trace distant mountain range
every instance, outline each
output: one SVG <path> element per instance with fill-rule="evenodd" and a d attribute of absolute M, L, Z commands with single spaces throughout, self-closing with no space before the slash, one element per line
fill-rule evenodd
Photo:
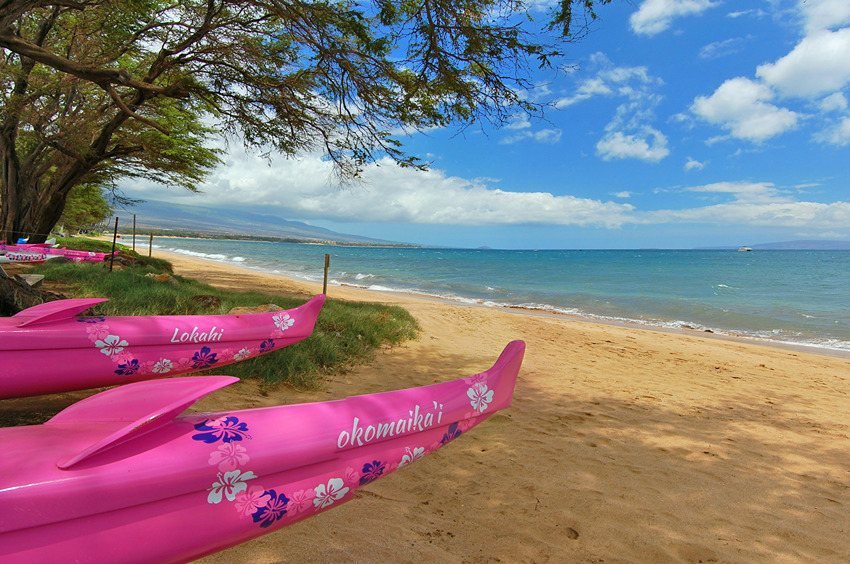
<path fill-rule="evenodd" d="M 273 215 L 241 211 L 237 212 L 204 206 L 191 206 L 153 200 L 146 200 L 116 214 L 119 218 L 119 231 L 127 233 L 132 226 L 133 214 L 136 214 L 137 231 L 141 232 L 153 230 L 157 235 L 194 235 L 220 237 L 230 236 L 243 238 L 250 237 L 363 245 L 400 245 L 400 243 L 341 233 L 297 221 L 286 220 Z"/>
<path fill-rule="evenodd" d="M 795 241 L 775 242 L 758 244 L 746 245 L 753 250 L 850 250 L 850 241 L 830 240 L 797 240 Z M 711 249 L 720 250 L 733 250 L 738 247 L 710 247 L 702 249 L 707 250 Z"/>

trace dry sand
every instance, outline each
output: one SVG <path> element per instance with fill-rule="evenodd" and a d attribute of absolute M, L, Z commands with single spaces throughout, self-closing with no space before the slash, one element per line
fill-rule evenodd
<path fill-rule="evenodd" d="M 850 360 L 747 343 L 579 321 L 565 317 L 531 315 L 396 294 L 332 287 L 329 299 L 354 299 L 397 303 L 408 309 L 422 325 L 419 339 L 378 353 L 374 362 L 327 380 L 318 391 L 300 392 L 284 386 L 261 397 L 256 382 L 244 381 L 202 402 L 203 409 L 229 409 L 328 399 L 420 385 L 478 372 L 490 366 L 508 340 L 524 339 L 528 347 L 513 406 L 418 464 L 362 489 L 351 503 L 205 559 L 207 563 L 315 561 L 401 562 L 746 561 L 850 561 Z M 162 252 L 156 254 L 173 261 L 176 272 L 225 287 L 311 293 L 321 290 L 300 282 Z"/>

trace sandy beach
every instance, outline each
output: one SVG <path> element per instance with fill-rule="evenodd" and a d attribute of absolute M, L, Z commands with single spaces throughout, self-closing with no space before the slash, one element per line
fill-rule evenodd
<path fill-rule="evenodd" d="M 466 306 L 408 295 L 332 287 L 329 298 L 393 302 L 408 308 L 423 327 L 419 339 L 379 353 L 373 362 L 323 381 L 319 390 L 304 392 L 283 386 L 262 397 L 256 382 L 246 381 L 214 395 L 199 406 L 203 409 L 239 408 L 329 399 L 432 383 L 486 369 L 509 340 L 523 338 L 529 347 L 513 405 L 455 443 L 412 467 L 363 489 L 352 502 L 327 513 L 209 557 L 203 562 L 378 561 L 504 562 L 623 561 L 846 561 L 850 554 L 850 360 L 752 344 Z M 158 251 L 175 265 L 175 271 L 220 286 L 308 294 L 322 290 L 302 282 Z"/>

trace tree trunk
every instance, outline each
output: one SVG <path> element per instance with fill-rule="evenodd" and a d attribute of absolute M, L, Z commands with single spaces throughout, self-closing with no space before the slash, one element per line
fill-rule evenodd
<path fill-rule="evenodd" d="M 11 316 L 25 309 L 47 302 L 64 298 L 61 295 L 32 288 L 26 283 L 14 277 L 7 277 L 0 273 L 0 315 L 5 316 Z"/>
<path fill-rule="evenodd" d="M 29 178 L 21 174 L 20 163 L 14 148 L 9 150 L 8 138 L 0 131 L 0 159 L 2 159 L 2 175 L 0 179 L 0 239 L 13 244 L 20 238 L 29 238 L 29 243 L 40 243 L 45 241 L 60 218 L 70 189 L 82 179 L 91 167 L 88 163 L 74 163 L 57 181 L 51 182 L 45 186 L 40 183 L 38 178 Z"/>

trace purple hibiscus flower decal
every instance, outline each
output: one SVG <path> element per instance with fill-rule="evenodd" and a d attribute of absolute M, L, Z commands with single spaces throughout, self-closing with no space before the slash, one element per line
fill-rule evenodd
<path fill-rule="evenodd" d="M 263 492 L 270 497 L 265 505 L 258 508 L 252 516 L 254 523 L 260 523 L 261 527 L 266 528 L 278 520 L 284 517 L 287 513 L 287 506 L 289 500 L 282 491 L 279 495 L 274 489 Z"/>
<path fill-rule="evenodd" d="M 217 362 L 217 353 L 213 353 L 209 347 L 205 346 L 197 352 L 193 354 L 192 358 L 193 364 L 193 368 L 200 369 L 208 368 Z"/>
<path fill-rule="evenodd" d="M 375 460 L 373 462 L 365 464 L 362 469 L 363 475 L 361 476 L 359 481 L 360 485 L 365 485 L 375 480 L 381 476 L 385 469 L 385 464 L 380 461 Z"/>
<path fill-rule="evenodd" d="M 129 376 L 137 373 L 140 367 L 139 361 L 137 359 L 133 359 L 125 363 L 118 364 L 118 368 L 119 369 L 115 370 L 115 374 L 120 375 Z"/>
<path fill-rule="evenodd" d="M 458 421 L 450 425 L 440 442 L 441 445 L 444 445 L 460 436 L 461 432 L 458 426 Z"/>
<path fill-rule="evenodd" d="M 273 349 L 275 345 L 274 341 L 271 339 L 267 339 L 260 344 L 260 351 L 261 353 L 265 353 Z"/>
<path fill-rule="evenodd" d="M 76 320 L 77 322 L 86 323 L 95 323 L 104 322 L 106 318 L 103 316 L 90 316 L 88 317 L 77 317 Z"/>
<path fill-rule="evenodd" d="M 234 416 L 227 416 L 212 420 L 208 419 L 200 423 L 194 425 L 195 429 L 202 432 L 192 436 L 192 439 L 210 444 L 220 440 L 226 443 L 234 441 L 240 441 L 246 438 L 252 438 L 248 434 L 248 428 L 247 423 L 238 421 L 240 420 Z"/>

